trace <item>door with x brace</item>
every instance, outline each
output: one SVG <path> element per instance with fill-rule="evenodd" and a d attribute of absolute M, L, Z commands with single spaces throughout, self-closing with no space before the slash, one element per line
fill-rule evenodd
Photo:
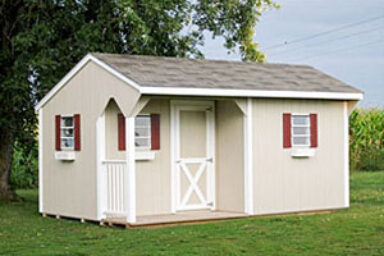
<path fill-rule="evenodd" d="M 213 102 L 197 102 L 189 105 L 180 105 L 176 106 L 174 114 L 176 115 L 175 120 L 176 137 L 175 150 L 175 163 L 176 206 L 177 211 L 185 210 L 214 209 L 215 205 L 214 172 L 214 106 Z"/>

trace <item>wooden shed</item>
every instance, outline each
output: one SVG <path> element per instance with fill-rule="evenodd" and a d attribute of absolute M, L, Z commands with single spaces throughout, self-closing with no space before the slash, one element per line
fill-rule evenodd
<path fill-rule="evenodd" d="M 84 57 L 35 107 L 39 117 L 39 209 L 41 213 L 89 220 L 118 222 L 133 226 L 138 225 L 230 218 L 246 216 L 337 209 L 349 207 L 348 117 L 356 103 L 363 98 L 362 92 L 309 66 L 280 64 L 259 64 L 239 62 L 92 53 Z"/>

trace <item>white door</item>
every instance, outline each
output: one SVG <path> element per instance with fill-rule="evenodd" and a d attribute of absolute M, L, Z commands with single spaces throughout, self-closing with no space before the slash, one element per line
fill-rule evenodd
<path fill-rule="evenodd" d="M 186 103 L 184 102 L 173 103 L 173 136 L 174 140 L 173 145 L 173 172 L 174 186 L 173 193 L 175 193 L 175 210 L 178 211 L 184 210 L 215 209 L 214 158 L 214 102 L 198 101 Z"/>

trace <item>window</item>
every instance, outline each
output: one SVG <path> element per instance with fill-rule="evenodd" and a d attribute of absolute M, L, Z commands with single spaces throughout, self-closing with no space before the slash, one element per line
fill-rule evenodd
<path fill-rule="evenodd" d="M 66 150 L 74 150 L 74 143 L 75 145 L 74 138 L 74 117 L 72 116 L 62 116 L 61 119 L 60 129 L 61 129 L 60 133 L 60 137 L 61 149 Z"/>
<path fill-rule="evenodd" d="M 137 149 L 151 149 L 151 116 L 148 114 L 141 114 L 143 115 L 138 115 L 135 119 L 135 145 Z"/>
<path fill-rule="evenodd" d="M 291 126 L 291 133 L 292 145 L 295 146 L 310 146 L 310 116 L 308 115 L 292 115 L 291 120 L 292 125 Z"/>

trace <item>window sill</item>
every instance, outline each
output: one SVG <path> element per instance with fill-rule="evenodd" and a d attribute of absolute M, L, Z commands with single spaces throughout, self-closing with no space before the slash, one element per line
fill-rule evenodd
<path fill-rule="evenodd" d="M 313 157 L 315 154 L 315 149 L 311 148 L 292 148 L 291 152 L 291 156 L 294 158 L 306 158 Z"/>
<path fill-rule="evenodd" d="M 145 161 L 154 160 L 155 158 L 155 152 L 149 151 L 136 151 L 135 154 L 135 160 L 138 161 Z"/>
<path fill-rule="evenodd" d="M 56 151 L 55 154 L 55 158 L 56 160 L 67 161 L 74 161 L 75 159 L 75 152 L 73 151 Z"/>

